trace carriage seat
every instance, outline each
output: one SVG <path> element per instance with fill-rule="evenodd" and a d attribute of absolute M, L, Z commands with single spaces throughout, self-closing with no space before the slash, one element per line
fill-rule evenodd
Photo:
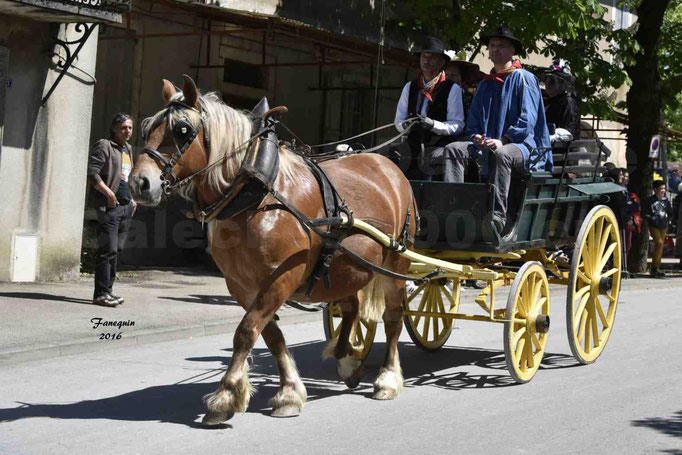
<path fill-rule="evenodd" d="M 602 165 L 610 155 L 611 151 L 598 139 L 582 139 L 564 143 L 555 143 L 553 148 L 552 155 L 554 166 L 554 174 L 558 176 L 569 174 L 574 174 L 578 176 L 592 175 L 596 172 L 601 173 L 606 170 Z"/>

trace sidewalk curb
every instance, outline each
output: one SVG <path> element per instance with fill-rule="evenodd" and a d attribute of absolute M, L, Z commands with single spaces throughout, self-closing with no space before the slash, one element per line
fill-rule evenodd
<path fill-rule="evenodd" d="M 233 333 L 242 319 L 233 318 L 222 322 L 209 323 L 200 325 L 171 327 L 167 328 L 143 330 L 123 337 L 119 340 L 100 340 L 91 338 L 67 341 L 51 344 L 42 344 L 25 348 L 15 348 L 0 350 L 0 365 L 7 365 L 36 360 L 42 360 L 60 357 L 115 349 L 123 347 L 140 346 L 162 342 Z M 314 313 L 297 313 L 280 316 L 279 325 L 290 325 L 317 321 L 321 322 L 322 312 Z"/>

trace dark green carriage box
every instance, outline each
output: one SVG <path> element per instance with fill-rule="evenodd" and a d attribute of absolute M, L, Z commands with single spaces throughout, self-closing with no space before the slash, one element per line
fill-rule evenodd
<path fill-rule="evenodd" d="M 414 246 L 421 249 L 503 252 L 542 248 L 551 248 L 574 243 L 583 220 L 590 209 L 599 203 L 609 204 L 609 194 L 622 191 L 622 187 L 601 178 L 586 177 L 560 180 L 548 173 L 533 173 L 523 179 L 513 180 L 508 199 L 508 221 L 501 235 L 494 235 L 486 221 L 490 219 L 493 202 L 492 186 L 484 183 L 452 183 L 421 181 L 411 181 L 420 216 L 420 231 Z"/>

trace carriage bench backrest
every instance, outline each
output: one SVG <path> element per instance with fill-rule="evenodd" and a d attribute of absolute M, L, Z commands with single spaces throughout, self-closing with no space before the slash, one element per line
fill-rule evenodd
<path fill-rule="evenodd" d="M 605 170 L 601 165 L 611 154 L 610 150 L 598 139 L 583 139 L 571 141 L 566 147 L 555 146 L 553 152 L 554 174 L 571 173 L 579 175 L 592 174 L 595 172 L 602 172 Z"/>

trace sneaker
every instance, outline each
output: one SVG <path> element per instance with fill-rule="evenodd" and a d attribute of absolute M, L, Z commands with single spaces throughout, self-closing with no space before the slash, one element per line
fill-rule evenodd
<path fill-rule="evenodd" d="M 93 298 L 92 304 L 95 305 L 109 307 L 116 307 L 119 305 L 118 301 L 108 294 L 106 294 L 101 296 Z"/>
<path fill-rule="evenodd" d="M 117 301 L 119 305 L 124 303 L 125 302 L 124 298 L 112 292 L 108 294 L 113 298 L 113 299 Z"/>

